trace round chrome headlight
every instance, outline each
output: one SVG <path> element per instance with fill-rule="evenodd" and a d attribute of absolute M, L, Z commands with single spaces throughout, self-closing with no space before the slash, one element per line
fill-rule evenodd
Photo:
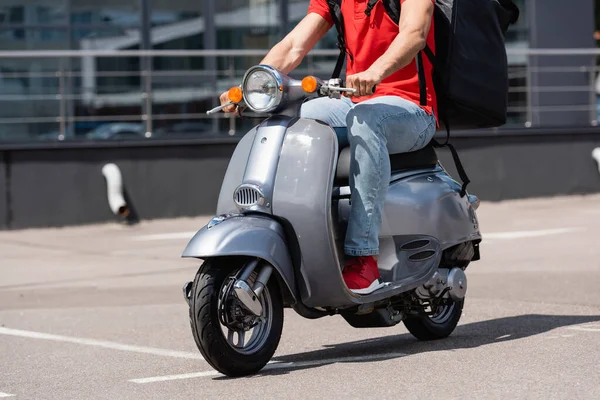
<path fill-rule="evenodd" d="M 275 110 L 281 102 L 283 94 L 281 87 L 281 79 L 276 72 L 269 67 L 265 66 L 258 66 L 248 70 L 243 80 L 242 87 L 244 100 L 247 106 L 252 110 L 256 112 L 269 112 Z"/>

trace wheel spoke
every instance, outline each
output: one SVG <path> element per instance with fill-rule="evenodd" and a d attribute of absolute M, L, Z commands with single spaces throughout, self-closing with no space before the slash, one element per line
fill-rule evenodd
<path fill-rule="evenodd" d="M 245 333 L 245 331 L 243 330 L 237 332 L 238 334 L 238 347 L 244 347 Z"/>
<path fill-rule="evenodd" d="M 234 340 L 233 341 L 235 332 L 236 331 L 228 330 L 228 335 L 227 340 L 230 345 L 235 347 Z"/>

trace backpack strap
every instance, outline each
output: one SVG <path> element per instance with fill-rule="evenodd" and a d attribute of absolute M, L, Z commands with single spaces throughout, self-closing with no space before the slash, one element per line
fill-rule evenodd
<path fill-rule="evenodd" d="M 327 0 L 327 4 L 329 8 L 330 13 L 338 34 L 337 41 L 337 45 L 340 51 L 332 76 L 333 79 L 338 78 L 340 76 L 345 59 L 346 53 L 352 61 L 353 59 L 352 55 L 347 51 L 345 43 L 345 35 L 344 30 L 343 17 L 341 11 L 341 6 L 342 0 Z"/>
<path fill-rule="evenodd" d="M 372 15 L 371 14 L 371 12 L 375 5 L 379 0 L 369 0 L 366 8 L 365 13 L 368 16 Z"/>
<path fill-rule="evenodd" d="M 463 183 L 460 194 L 462 197 L 466 195 L 466 189 L 470 181 L 459 157 L 458 153 L 453 145 L 449 143 L 450 131 L 450 127 L 448 115 L 442 111 L 446 109 L 438 104 L 445 101 L 445 95 L 443 82 L 439 82 L 440 84 L 436 85 L 439 117 L 446 127 L 446 139 L 444 143 L 440 143 L 433 138 L 431 142 L 433 146 L 437 148 L 444 147 L 448 147 L 452 155 L 458 173 Z M 434 68 L 433 75 L 437 74 L 441 67 L 436 57 L 430 47 L 427 44 L 423 51 L 433 66 Z"/>
<path fill-rule="evenodd" d="M 423 66 L 422 53 L 423 52 L 419 51 L 416 57 L 415 61 L 418 74 L 419 85 L 420 95 L 420 106 L 426 106 L 427 104 L 426 80 L 425 74 Z"/>
<path fill-rule="evenodd" d="M 439 66 L 436 58 L 433 52 L 429 46 L 427 45 L 426 45 L 423 51 L 426 55 L 429 60 L 433 66 L 434 68 L 434 70 L 439 70 Z"/>
<path fill-rule="evenodd" d="M 470 181 L 462 164 L 459 157 L 458 153 L 455 148 L 452 144 L 448 143 L 448 139 L 444 144 L 439 143 L 436 139 L 432 139 L 431 142 L 434 148 L 448 147 L 450 151 L 458 173 L 463 183 L 461 189 L 460 196 L 463 197 L 466 195 L 466 189 Z M 447 126 L 447 132 L 449 136 L 449 129 Z"/>
<path fill-rule="evenodd" d="M 508 11 L 510 16 L 509 19 L 509 24 L 512 24 L 516 23 L 520 15 L 520 11 L 517 5 L 511 0 L 499 0 L 499 3 Z"/>

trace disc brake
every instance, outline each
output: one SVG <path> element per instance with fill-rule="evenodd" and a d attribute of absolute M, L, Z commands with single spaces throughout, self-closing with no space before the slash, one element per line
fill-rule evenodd
<path fill-rule="evenodd" d="M 260 318 L 248 314 L 239 303 L 237 299 L 233 294 L 233 289 L 234 285 L 237 280 L 237 276 L 231 276 L 219 296 L 219 308 L 218 312 L 220 323 L 232 331 L 247 331 L 251 329 L 260 322 Z"/>

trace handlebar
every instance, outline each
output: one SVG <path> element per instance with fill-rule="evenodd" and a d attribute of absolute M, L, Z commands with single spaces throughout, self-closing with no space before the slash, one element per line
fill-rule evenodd
<path fill-rule="evenodd" d="M 335 98 L 339 98 L 339 93 L 345 92 L 350 93 L 356 93 L 357 91 L 356 89 L 343 87 L 343 82 L 339 79 L 331 79 L 326 82 L 322 81 L 318 81 L 319 85 L 319 89 L 318 90 L 319 94 L 323 96 L 327 96 Z M 374 85 L 372 91 L 374 93 L 375 93 L 377 85 Z"/>
<path fill-rule="evenodd" d="M 347 88 L 342 87 L 338 88 L 334 88 L 332 89 L 336 90 L 340 92 L 343 92 L 356 93 L 357 90 L 352 88 Z M 373 93 L 375 93 L 377 85 L 374 85 L 372 89 Z"/>
<path fill-rule="evenodd" d="M 356 89 L 343 87 L 342 84 L 343 82 L 339 79 L 331 79 L 327 81 L 324 81 L 317 79 L 317 88 L 316 92 L 318 96 L 324 97 L 326 96 L 332 98 L 340 98 L 342 93 L 350 93 L 354 94 L 358 91 Z M 243 105 L 243 100 L 238 103 L 231 101 L 214 108 L 206 112 L 207 115 L 211 115 L 216 113 L 220 111 L 229 106 L 233 105 L 238 106 Z M 373 94 L 375 92 L 377 85 L 373 86 Z M 307 96 L 310 93 L 306 93 Z"/>
<path fill-rule="evenodd" d="M 233 105 L 237 105 L 240 103 L 235 103 L 231 101 L 228 102 L 212 109 L 206 112 L 207 115 L 211 115 L 216 113 L 220 111 L 229 106 Z"/>

